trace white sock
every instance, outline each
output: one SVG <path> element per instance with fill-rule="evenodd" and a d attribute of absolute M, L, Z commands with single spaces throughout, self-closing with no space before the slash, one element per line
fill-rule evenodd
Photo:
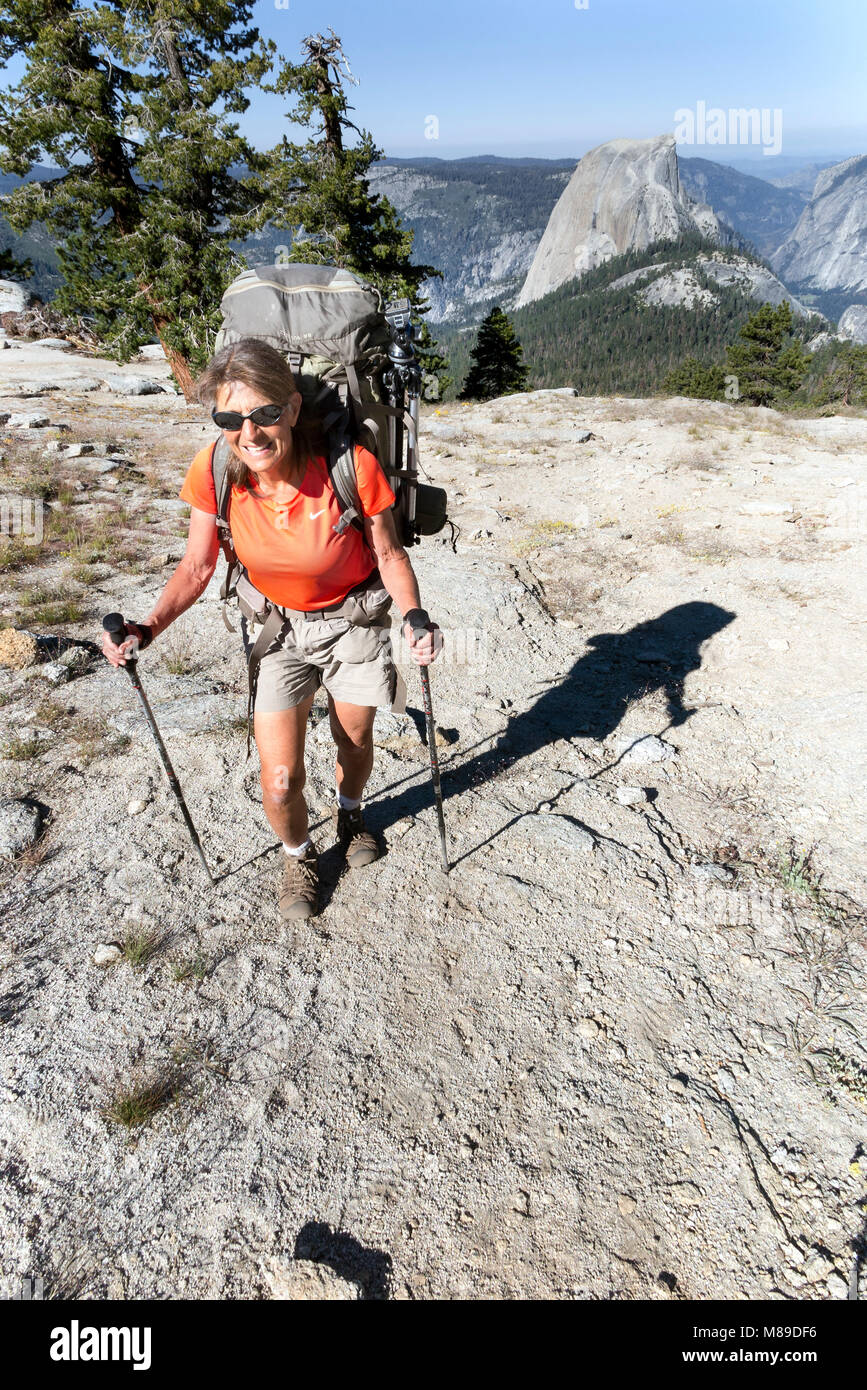
<path fill-rule="evenodd" d="M 308 837 L 303 844 L 297 847 L 292 847 L 283 842 L 283 847 L 286 854 L 295 857 L 301 857 L 312 843 L 310 838 Z"/>
<path fill-rule="evenodd" d="M 355 799 L 346 797 L 340 793 L 339 789 L 336 789 L 336 797 L 338 805 L 341 809 L 350 810 L 357 809 L 361 804 L 362 798 Z"/>

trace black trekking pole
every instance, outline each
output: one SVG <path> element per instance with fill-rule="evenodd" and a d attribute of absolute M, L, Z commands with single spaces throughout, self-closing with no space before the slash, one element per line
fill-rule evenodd
<path fill-rule="evenodd" d="M 170 784 L 189 832 L 202 864 L 212 884 L 216 881 L 213 876 L 208 865 L 199 839 L 186 804 L 175 772 L 160 734 L 137 672 L 137 657 L 127 656 L 125 669 L 139 698 Z M 112 613 L 103 617 L 103 628 L 107 631 L 112 642 L 119 647 L 128 636 L 124 617 L 118 613 Z"/>
<path fill-rule="evenodd" d="M 428 747 L 430 756 L 431 772 L 436 803 L 443 869 L 447 875 L 450 869 L 447 846 L 441 785 L 430 690 L 429 673 L 426 665 L 420 665 L 420 670 Z M 421 636 L 428 630 L 429 616 L 423 609 L 413 609 L 405 616 L 405 621 L 410 627 L 414 635 Z"/>
<path fill-rule="evenodd" d="M 411 320 L 411 301 L 406 297 L 388 303 L 384 312 L 391 341 L 387 348 L 388 365 L 383 372 L 383 380 L 392 412 L 389 418 L 389 435 L 390 457 L 400 480 L 399 508 L 402 519 L 402 542 L 409 547 L 420 540 L 416 520 L 418 476 L 417 425 L 422 382 L 421 370 L 413 345 L 415 330 Z M 403 463 L 404 432 L 408 435 L 406 468 Z M 410 421 L 410 430 L 404 431 L 404 413 Z"/>
<path fill-rule="evenodd" d="M 413 347 L 414 327 L 411 321 L 411 301 L 405 297 L 387 304 L 385 314 L 391 340 L 387 351 L 389 366 L 383 371 L 383 380 L 393 413 L 389 419 L 389 437 L 392 463 L 396 464 L 401 481 L 402 539 L 406 546 L 420 541 L 416 517 L 418 474 L 418 415 L 421 390 L 421 370 Z M 447 849 L 443 806 L 428 669 L 420 665 L 420 673 L 432 778 L 436 802 L 443 869 L 447 874 L 450 868 Z M 429 616 L 423 609 L 413 609 L 404 618 L 416 636 L 428 631 Z M 403 467 L 404 432 L 407 436 L 407 464 Z M 410 429 L 405 432 L 403 424 L 404 408 L 411 423 Z"/>

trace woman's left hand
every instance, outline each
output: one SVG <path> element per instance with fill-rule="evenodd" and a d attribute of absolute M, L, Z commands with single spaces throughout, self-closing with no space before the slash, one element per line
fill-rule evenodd
<path fill-rule="evenodd" d="M 408 643 L 412 659 L 419 665 L 427 665 L 433 662 L 442 650 L 443 642 L 442 631 L 435 622 L 429 622 L 425 631 L 414 634 L 413 630 L 407 622 L 404 626 L 404 634 Z"/>

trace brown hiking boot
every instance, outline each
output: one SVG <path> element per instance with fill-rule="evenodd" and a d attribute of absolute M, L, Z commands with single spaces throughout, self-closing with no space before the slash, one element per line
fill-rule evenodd
<path fill-rule="evenodd" d="M 295 857 L 284 852 L 284 865 L 282 886 L 278 898 L 279 911 L 284 920 L 297 920 L 315 916 L 319 909 L 318 894 L 318 856 L 312 843 L 302 856 Z"/>
<path fill-rule="evenodd" d="M 347 864 L 351 869 L 369 864 L 379 857 L 379 847 L 374 837 L 365 827 L 361 807 L 349 811 L 334 805 L 332 815 L 339 844 L 344 851 Z"/>

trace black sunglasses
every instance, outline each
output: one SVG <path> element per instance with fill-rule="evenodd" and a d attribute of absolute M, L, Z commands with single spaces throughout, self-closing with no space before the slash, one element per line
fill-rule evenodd
<path fill-rule="evenodd" d="M 287 407 L 274 404 L 268 404 L 255 409 L 246 416 L 237 412 L 212 410 L 212 419 L 220 429 L 233 432 L 240 431 L 245 420 L 250 419 L 256 426 L 271 426 L 277 423 Z"/>

